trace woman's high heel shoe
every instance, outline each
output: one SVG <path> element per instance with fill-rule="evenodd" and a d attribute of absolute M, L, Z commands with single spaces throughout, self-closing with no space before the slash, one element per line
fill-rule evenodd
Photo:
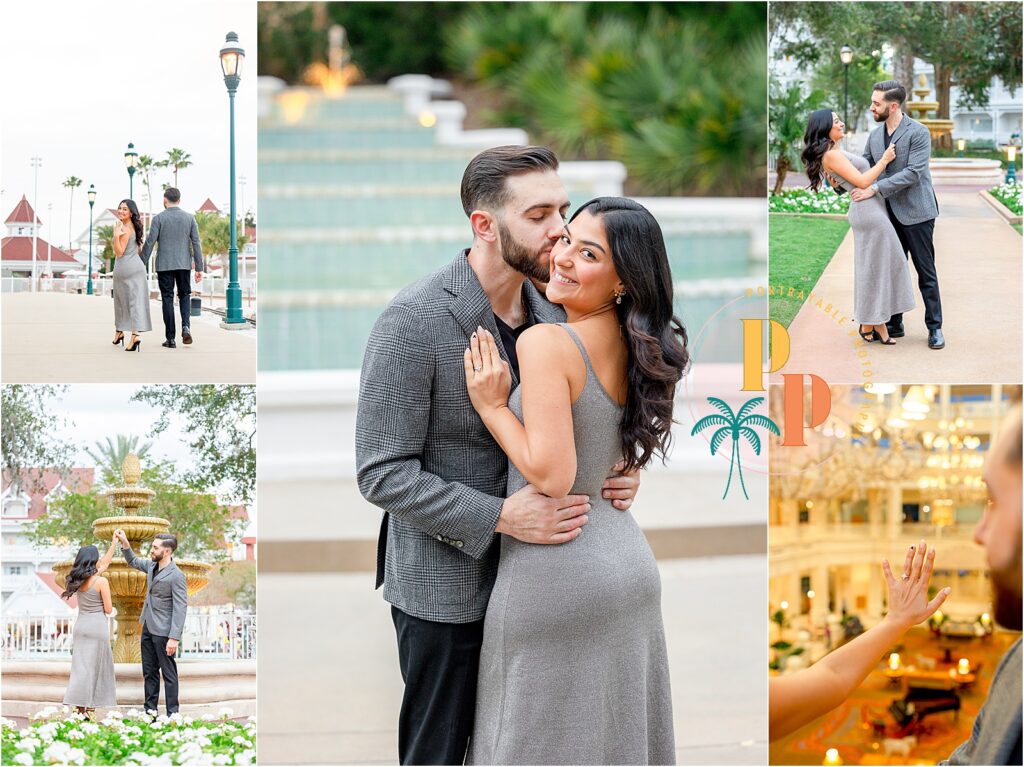
<path fill-rule="evenodd" d="M 873 328 L 865 332 L 859 329 L 858 332 L 862 339 L 866 342 L 870 342 L 874 341 L 881 340 L 877 332 Z"/>
<path fill-rule="evenodd" d="M 124 349 L 128 352 L 139 351 L 141 346 L 141 338 L 134 334 L 133 333 L 132 340 L 132 344 Z"/>
<path fill-rule="evenodd" d="M 124 332 L 117 331 L 115 337 L 112 342 L 113 345 L 124 345 Z"/>

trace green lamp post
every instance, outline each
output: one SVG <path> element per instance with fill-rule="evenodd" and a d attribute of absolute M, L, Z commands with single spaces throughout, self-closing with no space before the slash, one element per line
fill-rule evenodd
<path fill-rule="evenodd" d="M 94 185 L 90 184 L 87 195 L 90 211 L 89 255 L 87 290 L 87 295 L 93 295 L 92 264 L 93 240 L 93 208 L 96 197 L 96 191 Z"/>
<path fill-rule="evenodd" d="M 242 66 L 246 52 L 238 45 L 238 35 L 230 31 L 226 36 L 225 44 L 220 51 L 220 61 L 225 84 L 228 90 L 230 119 L 229 127 L 230 143 L 230 210 L 229 281 L 226 294 L 226 317 L 221 327 L 245 327 L 245 321 L 242 313 L 240 285 L 238 279 L 238 256 L 237 239 L 235 147 L 234 118 L 234 104 L 235 94 L 240 83 Z"/>
<path fill-rule="evenodd" d="M 138 153 L 134 151 L 134 145 L 130 142 L 127 150 L 124 155 L 126 166 L 130 181 L 129 199 L 133 199 L 133 177 L 136 171 L 138 164 Z"/>

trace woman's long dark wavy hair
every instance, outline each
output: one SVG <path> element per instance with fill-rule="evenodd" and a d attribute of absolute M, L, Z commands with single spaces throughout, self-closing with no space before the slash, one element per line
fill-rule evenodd
<path fill-rule="evenodd" d="M 573 215 L 570 224 L 584 209 L 602 220 L 612 255 L 612 262 L 625 290 L 621 303 L 615 305 L 628 347 L 628 395 L 621 422 L 621 439 L 626 471 L 640 469 L 647 465 L 657 452 L 664 460 L 671 442 L 672 411 L 675 388 L 688 366 L 687 333 L 681 322 L 673 313 L 673 284 L 664 239 L 659 224 L 647 209 L 629 198 L 599 197 L 584 203 Z"/>
<path fill-rule="evenodd" d="M 72 567 L 66 579 L 66 585 L 61 597 L 67 599 L 74 595 L 89 578 L 97 572 L 97 565 L 100 555 L 97 547 L 93 545 L 87 545 L 80 548 L 77 554 Z"/>
<path fill-rule="evenodd" d="M 127 206 L 131 215 L 131 221 L 134 228 L 136 242 L 139 250 L 141 250 L 143 243 L 143 233 L 144 231 L 140 213 L 134 201 L 130 199 L 125 199 L 120 202 Z"/>
<path fill-rule="evenodd" d="M 833 109 L 820 109 L 811 113 L 804 136 L 804 149 L 800 155 L 810 182 L 808 188 L 817 192 L 824 179 L 822 161 L 823 155 L 835 145 L 829 136 L 833 126 Z"/>

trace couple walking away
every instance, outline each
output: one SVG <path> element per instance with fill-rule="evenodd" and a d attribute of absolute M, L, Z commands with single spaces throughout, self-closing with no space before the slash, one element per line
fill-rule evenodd
<path fill-rule="evenodd" d="M 449 265 L 404 289 L 380 316 L 370 336 L 362 369 L 356 435 L 358 483 L 365 497 L 385 511 L 379 535 L 377 582 L 391 606 L 405 691 L 399 719 L 399 755 L 402 764 L 670 764 L 675 760 L 672 708 L 658 568 L 643 533 L 628 509 L 639 487 L 638 472 L 669 446 L 674 390 L 688 363 L 686 332 L 673 313 L 672 277 L 660 226 L 644 207 L 626 198 L 598 198 L 581 205 L 566 224 L 569 202 L 554 153 L 543 147 L 507 146 L 486 150 L 471 160 L 462 178 L 462 203 L 473 232 L 472 244 Z"/>
<path fill-rule="evenodd" d="M 164 347 L 175 348 L 174 290 L 176 286 L 179 300 L 183 343 L 191 345 L 190 316 L 190 269 L 194 262 L 197 284 L 204 269 L 202 252 L 198 229 L 194 216 L 179 209 L 180 191 L 170 186 L 164 193 L 163 202 L 165 210 L 153 218 L 149 235 L 143 244 L 143 225 L 136 203 L 130 199 L 122 200 L 118 207 L 113 240 L 115 263 L 113 274 L 113 290 L 115 325 L 114 345 L 123 345 L 125 333 L 130 331 L 131 337 L 125 351 L 139 351 L 141 346 L 141 333 L 152 330 L 147 270 L 147 265 L 153 249 L 157 247 L 156 270 L 161 294 L 165 337 Z"/>
<path fill-rule="evenodd" d="M 157 711 L 161 676 L 164 684 L 166 711 L 169 716 L 178 711 L 178 681 L 175 657 L 182 633 L 187 609 L 187 592 L 185 574 L 175 565 L 173 555 L 178 543 L 174 535 L 157 534 L 151 546 L 149 560 L 136 556 L 122 530 L 118 530 L 105 554 L 101 558 L 96 545 L 83 546 L 78 552 L 61 596 L 66 599 L 77 594 L 78 610 L 72 636 L 72 667 L 63 705 L 74 706 L 78 712 L 87 714 L 98 707 L 117 706 L 115 674 L 107 618 L 113 610 L 109 583 L 103 576 L 112 561 L 117 544 L 121 544 L 127 564 L 147 574 L 146 594 L 141 614 L 141 651 L 146 712 Z"/>
<path fill-rule="evenodd" d="M 811 113 L 805 135 L 802 157 L 812 190 L 817 191 L 826 180 L 838 193 L 849 192 L 851 200 L 848 216 L 854 239 L 854 320 L 859 323 L 859 333 L 865 341 L 894 345 L 893 339 L 905 336 L 903 314 L 916 306 L 907 261 L 908 252 L 918 276 L 918 284 L 924 303 L 929 349 L 941 349 L 945 346 L 933 236 L 938 207 L 929 169 L 931 140 L 928 128 L 902 113 L 907 91 L 899 82 L 891 80 L 874 84 L 870 109 L 875 121 L 884 125 L 870 134 L 862 157 L 838 148 L 846 127 L 835 112 L 826 108 Z"/>

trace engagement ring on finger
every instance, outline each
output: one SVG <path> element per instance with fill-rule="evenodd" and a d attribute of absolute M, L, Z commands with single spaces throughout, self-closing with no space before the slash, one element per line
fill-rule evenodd
<path fill-rule="evenodd" d="M 910 576 L 907 572 L 902 575 L 902 579 L 905 580 L 909 580 Z"/>
<path fill-rule="evenodd" d="M 482 367 L 480 366 L 474 366 L 474 371 L 476 372 L 480 372 L 482 369 Z"/>

